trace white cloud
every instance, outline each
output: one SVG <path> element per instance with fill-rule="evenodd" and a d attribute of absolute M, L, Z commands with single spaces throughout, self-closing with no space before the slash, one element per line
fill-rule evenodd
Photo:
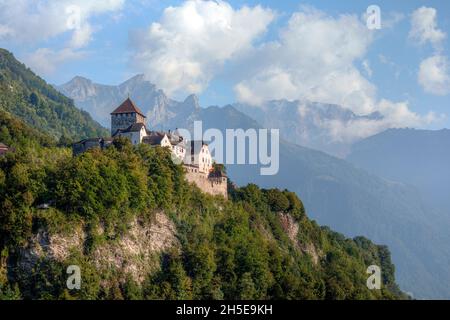
<path fill-rule="evenodd" d="M 14 1 L 0 0 L 0 30 L 6 29 L 10 31 L 6 33 L 0 33 L 0 40 L 4 40 L 30 42 L 37 42 L 44 41 L 67 32 L 72 32 L 72 37 L 80 38 L 80 32 L 84 34 L 84 39 L 90 38 L 88 35 L 92 29 L 89 20 L 93 16 L 107 12 L 112 12 L 118 10 L 122 7 L 124 0 L 102 0 L 98 1 L 78 0 L 62 0 L 58 1 L 32 0 L 18 0 Z M 74 42 L 78 45 L 87 43 L 75 39 Z"/>
<path fill-rule="evenodd" d="M 435 95 L 446 95 L 450 93 L 450 66 L 448 58 L 442 54 L 442 44 L 446 37 L 446 33 L 438 28 L 437 17 L 437 13 L 436 9 L 427 7 L 421 7 L 413 12 L 411 19 L 411 28 L 409 37 L 417 41 L 417 43 L 422 45 L 430 42 L 435 50 L 434 55 L 423 60 L 420 64 L 417 78 L 418 82 L 425 92 Z"/>
<path fill-rule="evenodd" d="M 412 13 L 411 20 L 411 29 L 409 35 L 411 39 L 422 45 L 428 42 L 432 44 L 437 50 L 441 45 L 442 41 L 446 38 L 446 33 L 438 28 L 437 23 L 437 13 L 436 9 L 428 7 L 421 7 L 416 10 Z"/>
<path fill-rule="evenodd" d="M 418 82 L 426 92 L 436 95 L 446 95 L 450 93 L 450 64 L 448 58 L 444 56 L 440 55 L 435 55 L 422 61 L 420 65 L 418 76 Z"/>
<path fill-rule="evenodd" d="M 383 99 L 377 104 L 378 111 L 382 117 L 376 119 L 364 118 L 358 118 L 348 121 L 344 121 L 337 119 L 330 120 L 322 122 L 322 127 L 328 131 L 331 141 L 343 143 L 347 144 L 351 144 L 361 139 L 366 138 L 390 128 L 422 127 L 445 120 L 445 115 L 437 115 L 432 111 L 423 116 L 413 112 L 409 109 L 408 102 L 400 102 L 396 103 Z"/>
<path fill-rule="evenodd" d="M 64 59 L 71 60 L 82 55 L 82 52 L 77 52 L 76 50 L 87 46 L 91 40 L 95 29 L 91 21 L 94 16 L 109 12 L 114 12 L 121 9 L 125 0 L 101 0 L 97 1 L 81 0 L 61 0 L 57 1 L 35 0 L 18 0 L 12 1 L 0 0 L 0 42 L 5 41 L 30 45 L 39 45 L 43 42 L 65 34 L 69 35 L 69 40 L 58 50 L 39 48 L 33 53 L 27 55 L 28 62 L 33 69 L 37 69 L 50 71 L 55 70 L 56 66 L 64 62 Z M 53 57 L 56 62 L 44 59 L 44 57 Z"/>
<path fill-rule="evenodd" d="M 372 42 L 373 33 L 368 31 L 364 23 L 355 16 L 345 15 L 330 17 L 316 10 L 307 9 L 292 15 L 286 28 L 281 31 L 278 41 L 267 43 L 254 50 L 247 61 L 238 66 L 250 66 L 242 72 L 244 78 L 234 88 L 239 101 L 260 106 L 264 101 L 280 99 L 297 100 L 307 100 L 341 105 L 359 115 L 367 115 L 378 111 L 381 117 L 367 118 L 358 118 L 343 121 L 339 120 L 323 121 L 320 125 L 329 132 L 330 140 L 349 143 L 358 139 L 366 137 L 391 127 L 420 127 L 438 119 L 433 113 L 422 116 L 410 110 L 408 102 L 394 102 L 377 98 L 377 88 L 362 75 L 356 66 L 362 65 L 369 78 L 372 73 L 369 62 L 365 57 L 368 49 Z"/>
<path fill-rule="evenodd" d="M 273 12 L 260 6 L 250 7 L 245 6 L 236 10 L 224 1 L 212 1 L 190 0 L 177 7 L 170 7 L 166 8 L 159 22 L 152 23 L 147 30 L 135 33 L 132 40 L 134 51 L 132 58 L 133 63 L 136 68 L 144 72 L 148 80 L 156 83 L 170 94 L 177 93 L 183 94 L 201 92 L 225 62 L 251 47 L 253 42 L 264 32 L 274 17 Z"/>
<path fill-rule="evenodd" d="M 343 15 L 337 18 L 330 17 L 316 10 L 307 10 L 293 14 L 288 23 L 287 27 L 280 32 L 279 40 L 273 43 L 266 44 L 257 49 L 249 59 L 258 61 L 258 66 L 247 72 L 247 77 L 238 84 L 235 88 L 239 100 L 246 103 L 257 104 L 265 100 L 286 98 L 291 100 L 298 99 L 305 99 L 327 103 L 334 103 L 346 106 L 358 113 L 368 113 L 373 111 L 373 97 L 376 90 L 374 86 L 362 76 L 355 64 L 364 58 L 366 51 L 372 40 L 372 34 L 357 16 Z"/>

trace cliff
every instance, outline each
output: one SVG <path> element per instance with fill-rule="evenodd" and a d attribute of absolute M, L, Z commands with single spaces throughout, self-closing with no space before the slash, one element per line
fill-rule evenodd
<path fill-rule="evenodd" d="M 365 238 L 348 239 L 308 219 L 302 201 L 292 192 L 275 189 L 261 189 L 255 185 L 229 189 L 229 199 L 204 193 L 186 181 L 183 166 L 172 163 L 169 151 L 144 145 L 132 146 L 127 139 L 119 139 L 110 147 L 103 150 L 94 149 L 74 158 L 66 148 L 42 145 L 32 137 L 11 143 L 16 150 L 0 158 L 0 298 L 52 299 L 393 299 L 405 297 L 395 283 L 393 267 L 387 247 L 375 245 Z M 383 269 L 381 290 L 369 290 L 366 285 L 368 265 L 379 265 Z M 78 289 L 67 287 L 68 266 L 79 266 L 82 286 Z M 24 125 L 19 121 L 11 127 Z"/>

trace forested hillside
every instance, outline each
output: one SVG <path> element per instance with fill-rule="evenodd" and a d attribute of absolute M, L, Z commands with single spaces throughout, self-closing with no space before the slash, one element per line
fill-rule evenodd
<path fill-rule="evenodd" d="M 75 107 L 72 100 L 61 94 L 43 80 L 37 76 L 23 64 L 16 60 L 12 54 L 6 50 L 0 48 L 0 110 L 5 110 L 19 117 L 35 128 L 42 130 L 57 139 L 63 137 L 70 140 L 98 136 L 107 135 L 108 131 L 95 122 L 88 113 L 80 110 Z"/>
<path fill-rule="evenodd" d="M 387 247 L 375 245 L 365 238 L 350 239 L 318 225 L 307 217 L 302 202 L 294 193 L 275 189 L 265 190 L 253 185 L 235 189 L 230 186 L 230 200 L 206 195 L 185 181 L 182 167 L 174 164 L 165 149 L 152 149 L 145 145 L 134 147 L 126 140 L 116 140 L 113 147 L 103 150 L 93 150 L 74 158 L 69 149 L 56 147 L 51 141 L 37 135 L 22 122 L 4 115 L 2 125 L 9 134 L 8 142 L 16 149 L 0 158 L 0 299 L 26 298 L 37 299 L 320 299 L 391 299 L 403 297 L 394 280 L 394 270 Z M 381 290 L 368 290 L 366 268 L 373 263 L 382 268 L 383 285 Z M 66 288 L 67 265 L 79 265 L 82 272 L 82 285 L 80 290 Z M 43 210 L 41 204 L 48 204 L 49 208 Z"/>

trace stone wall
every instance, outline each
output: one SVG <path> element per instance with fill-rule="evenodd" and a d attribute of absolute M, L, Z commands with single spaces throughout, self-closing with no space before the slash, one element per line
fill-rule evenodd
<path fill-rule="evenodd" d="M 204 192 L 213 195 L 223 195 L 226 199 L 228 195 L 227 192 L 227 177 L 209 177 L 207 173 L 198 172 L 198 169 L 195 169 L 188 167 L 186 170 L 185 176 L 187 181 L 195 184 Z"/>

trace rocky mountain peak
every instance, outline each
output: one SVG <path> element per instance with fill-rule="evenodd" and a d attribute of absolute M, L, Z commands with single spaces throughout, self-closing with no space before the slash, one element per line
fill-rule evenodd
<path fill-rule="evenodd" d="M 198 109 L 200 108 L 199 99 L 197 95 L 193 94 L 191 94 L 185 99 L 183 103 L 185 106 L 189 106 L 195 108 L 193 109 Z"/>

